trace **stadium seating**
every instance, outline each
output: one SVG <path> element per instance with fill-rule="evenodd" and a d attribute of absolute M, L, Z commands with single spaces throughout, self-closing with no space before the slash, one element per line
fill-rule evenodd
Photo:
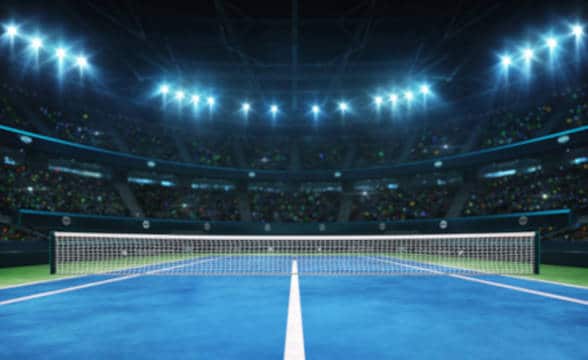
<path fill-rule="evenodd" d="M 3 165 L 0 180 L 0 212 L 9 213 L 21 208 L 28 209 L 80 213 L 106 215 L 128 215 L 128 211 L 116 191 L 107 180 L 85 178 L 75 175 L 62 173 L 25 165 L 15 166 Z"/>
<path fill-rule="evenodd" d="M 250 194 L 251 204 L 251 213 L 253 221 L 270 222 L 331 222 L 336 221 L 339 209 L 340 199 L 340 193 L 336 192 L 298 191 L 283 191 L 279 192 L 253 192 Z"/>
<path fill-rule="evenodd" d="M 28 118 L 19 111 L 19 107 L 13 102 L 13 97 L 17 96 L 21 96 L 25 90 L 8 84 L 3 82 L 0 87 L 0 124 L 7 125 L 24 130 L 33 131 L 37 131 L 36 127 L 28 120 Z"/>
<path fill-rule="evenodd" d="M 452 198 L 453 190 L 449 188 L 443 187 L 423 189 L 402 190 L 396 189 L 389 189 L 383 186 L 378 186 L 374 193 L 356 193 L 353 200 L 353 208 L 350 219 L 353 221 L 379 221 L 402 220 L 424 218 L 437 218 L 444 217 L 447 212 Z"/>
<path fill-rule="evenodd" d="M 70 102 L 61 105 L 34 92 L 2 83 L 0 87 L 0 124 L 83 144 L 145 156 L 217 167 L 230 167 L 288 171 L 363 168 L 427 159 L 508 144 L 553 132 L 588 125 L 588 98 L 586 85 L 568 88 L 528 106 L 501 109 L 490 114 L 480 114 L 433 123 L 426 121 L 408 131 L 402 128 L 385 132 L 360 132 L 329 136 L 316 134 L 292 137 L 279 136 L 225 136 L 222 132 L 194 133 L 150 119 L 131 118 L 125 115 L 84 108 Z M 191 179 L 181 178 L 176 186 L 144 185 L 130 184 L 130 190 L 145 216 L 192 220 L 237 221 L 247 218 L 257 222 L 331 222 L 340 220 L 375 221 L 446 217 L 460 190 L 460 185 L 390 188 L 382 184 L 367 192 L 352 190 L 353 182 L 346 183 L 346 191 L 315 191 L 289 187 L 274 192 L 247 188 L 246 183 L 230 190 L 193 188 L 187 185 Z M 3 163 L 0 181 L 0 213 L 10 214 L 21 208 L 90 214 L 127 216 L 133 212 L 113 184 L 123 182 L 127 174 L 119 169 L 114 177 L 90 178 L 48 170 L 47 163 L 52 156 L 23 153 L 24 160 L 16 164 Z M 457 215 L 469 216 L 568 208 L 582 214 L 588 213 L 588 170 L 585 165 L 570 168 L 568 160 L 560 159 L 538 172 L 492 179 L 469 175 L 470 191 Z"/>
<path fill-rule="evenodd" d="M 586 168 L 566 168 L 562 171 L 558 170 L 551 172 L 540 171 L 532 174 L 524 174 L 483 181 L 470 196 L 463 213 L 465 216 L 494 214 L 569 208 L 582 213 L 588 211 L 588 189 L 586 185 L 588 181 L 588 172 Z"/>
<path fill-rule="evenodd" d="M 157 185 L 134 185 L 132 188 L 135 195 L 146 216 L 156 218 L 166 218 L 194 220 L 237 221 L 239 218 L 238 206 L 235 193 L 219 190 L 212 191 L 194 190 L 189 187 L 180 185 L 172 187 L 164 187 Z"/>

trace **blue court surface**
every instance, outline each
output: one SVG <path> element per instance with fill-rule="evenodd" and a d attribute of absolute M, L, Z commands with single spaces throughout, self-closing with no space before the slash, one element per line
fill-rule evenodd
<path fill-rule="evenodd" d="M 588 359 L 588 289 L 500 276 L 440 275 L 402 276 L 303 276 L 314 269 L 313 258 L 299 259 L 299 276 L 172 276 L 161 272 L 156 277 L 138 274 L 116 275 L 94 275 L 18 287 L 0 289 L 0 359 L 280 359 L 285 357 L 285 346 L 291 306 L 291 282 L 299 280 L 299 287 L 303 335 L 299 335 L 306 359 Z M 284 267 L 289 268 L 293 260 L 284 256 Z M 388 265 L 377 261 L 379 267 Z"/>

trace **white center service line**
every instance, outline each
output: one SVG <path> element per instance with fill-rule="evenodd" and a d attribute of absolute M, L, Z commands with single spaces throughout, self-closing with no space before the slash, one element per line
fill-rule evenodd
<path fill-rule="evenodd" d="M 443 275 L 467 281 L 474 282 L 497 287 L 530 294 L 553 299 L 574 303 L 586 306 L 588 306 L 588 301 L 541 291 L 506 284 L 463 275 L 455 274 L 434 270 L 428 268 L 412 265 L 410 265 L 386 259 L 372 258 L 371 259 L 382 262 L 389 263 L 419 270 L 421 270 L 435 274 Z"/>
<path fill-rule="evenodd" d="M 0 306 L 12 304 L 49 296 L 70 292 L 78 290 L 117 282 L 139 277 L 146 275 L 158 273 L 188 266 L 195 264 L 203 263 L 213 261 L 219 259 L 207 259 L 169 267 L 150 271 L 143 273 L 123 276 L 84 284 L 70 287 L 38 293 L 21 297 L 0 301 Z"/>
<path fill-rule="evenodd" d="M 287 325 L 285 345 L 284 360 L 304 360 L 305 358 L 304 340 L 302 318 L 299 284 L 297 260 L 295 258 L 292 262 L 290 293 L 289 299 Z"/>

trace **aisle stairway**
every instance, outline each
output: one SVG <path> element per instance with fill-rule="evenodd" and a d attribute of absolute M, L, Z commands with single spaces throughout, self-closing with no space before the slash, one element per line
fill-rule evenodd
<path fill-rule="evenodd" d="M 448 211 L 446 215 L 447 218 L 457 217 L 461 216 L 462 211 L 465 205 L 469 198 L 470 193 L 474 190 L 476 184 L 472 183 L 464 183 L 461 187 L 456 194 L 451 205 L 450 206 Z"/>
<path fill-rule="evenodd" d="M 136 199 L 136 198 L 127 183 L 120 181 L 116 181 L 114 185 L 124 203 L 130 211 L 131 216 L 136 217 L 144 217 L 144 213 Z"/>

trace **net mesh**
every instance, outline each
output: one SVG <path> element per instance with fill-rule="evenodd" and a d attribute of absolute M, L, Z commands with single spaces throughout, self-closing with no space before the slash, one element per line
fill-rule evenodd
<path fill-rule="evenodd" d="M 250 236 L 172 235 L 75 233 L 57 232 L 54 237 L 54 255 L 52 261 L 56 273 L 67 275 L 96 274 L 102 273 L 117 274 L 174 275 L 290 275 L 292 260 L 297 259 L 299 275 L 426 275 L 460 273 L 475 274 L 528 274 L 534 272 L 535 254 L 535 233 L 519 233 L 367 236 Z"/>

